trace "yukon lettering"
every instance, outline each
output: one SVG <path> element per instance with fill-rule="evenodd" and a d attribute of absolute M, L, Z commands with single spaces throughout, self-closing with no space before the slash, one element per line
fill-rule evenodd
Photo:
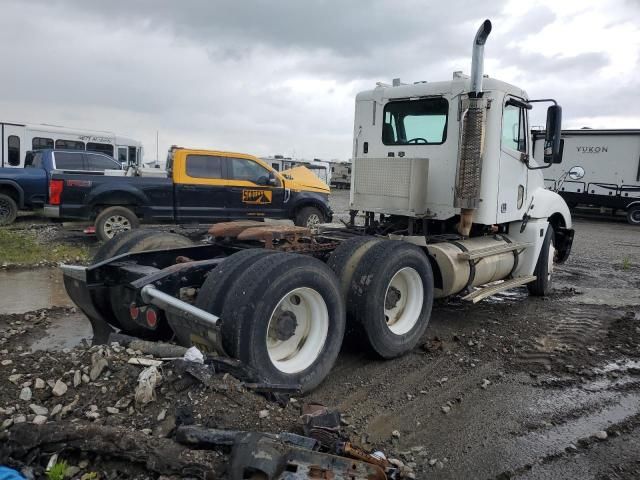
<path fill-rule="evenodd" d="M 608 152 L 608 147 L 606 146 L 576 146 L 578 153 L 604 153 Z"/>

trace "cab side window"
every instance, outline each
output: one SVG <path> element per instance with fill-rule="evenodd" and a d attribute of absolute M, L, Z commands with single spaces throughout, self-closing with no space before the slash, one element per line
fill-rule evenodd
<path fill-rule="evenodd" d="M 229 178 L 235 180 L 240 180 L 249 181 L 258 184 L 267 184 L 269 177 L 269 170 L 255 162 L 247 159 L 230 158 L 230 167 Z"/>
<path fill-rule="evenodd" d="M 526 130 L 525 111 L 523 108 L 510 104 L 506 104 L 504 108 L 503 117 L 502 142 L 502 147 L 525 153 L 526 153 Z"/>
<path fill-rule="evenodd" d="M 220 157 L 209 155 L 187 155 L 186 162 L 186 172 L 189 177 L 195 178 L 199 178 L 222 179 L 222 158 Z"/>

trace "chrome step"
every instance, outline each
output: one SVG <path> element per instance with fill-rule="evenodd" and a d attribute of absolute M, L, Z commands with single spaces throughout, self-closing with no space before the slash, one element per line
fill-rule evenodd
<path fill-rule="evenodd" d="M 537 277 L 533 275 L 529 275 L 508 280 L 498 283 L 491 284 L 476 290 L 462 298 L 462 300 L 469 301 L 476 303 L 483 299 L 500 292 L 522 285 L 535 281 Z"/>
<path fill-rule="evenodd" d="M 525 249 L 532 246 L 532 243 L 518 242 L 513 242 L 515 243 L 502 244 L 495 246 L 487 247 L 482 249 L 474 250 L 470 252 L 462 252 L 458 253 L 458 258 L 462 260 L 474 260 L 516 250 Z"/>

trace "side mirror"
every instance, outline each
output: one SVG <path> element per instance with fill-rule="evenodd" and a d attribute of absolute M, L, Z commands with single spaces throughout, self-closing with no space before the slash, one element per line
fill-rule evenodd
<path fill-rule="evenodd" d="M 558 105 L 553 105 L 548 108 L 547 113 L 545 138 L 544 147 L 544 162 L 549 164 L 552 163 L 561 163 L 563 150 L 563 142 L 561 138 L 562 108 Z"/>
<path fill-rule="evenodd" d="M 33 162 L 34 155 L 33 151 L 27 151 L 25 155 L 24 167 L 31 167 Z"/>
<path fill-rule="evenodd" d="M 270 172 L 269 174 L 268 183 L 271 186 L 277 186 L 277 180 L 276 176 L 274 172 Z"/>
<path fill-rule="evenodd" d="M 585 174 L 585 171 L 583 167 L 579 166 L 574 166 L 569 170 L 567 174 L 570 179 L 573 180 L 579 180 L 583 178 Z"/>
<path fill-rule="evenodd" d="M 269 177 L 265 175 L 259 177 L 256 182 L 259 185 L 268 185 L 269 183 Z"/>

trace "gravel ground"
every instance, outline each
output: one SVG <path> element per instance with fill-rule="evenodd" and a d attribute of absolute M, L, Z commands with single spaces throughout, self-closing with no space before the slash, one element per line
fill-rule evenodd
<path fill-rule="evenodd" d="M 300 431 L 298 402 L 317 401 L 342 411 L 345 434 L 366 448 L 379 449 L 402 460 L 415 471 L 416 478 L 475 478 L 640 479 L 640 230 L 621 222 L 577 218 L 574 249 L 569 261 L 555 270 L 553 295 L 543 299 L 528 297 L 524 288 L 501 294 L 472 306 L 454 299 L 436 303 L 423 344 L 409 355 L 390 361 L 378 360 L 353 336 L 348 339 L 332 373 L 321 386 L 308 397 L 282 407 L 235 387 L 233 379 L 216 378 L 218 388 L 230 381 L 231 398 L 199 387 L 190 392 L 175 392 L 175 368 L 167 375 L 156 401 L 143 408 L 123 409 L 114 415 L 105 410 L 132 394 L 140 368 L 126 364 L 127 351 L 89 349 L 80 345 L 68 351 L 69 339 L 55 343 L 56 332 L 66 324 L 82 322 L 82 317 L 56 295 L 55 303 L 62 306 L 25 315 L 21 313 L 0 315 L 0 360 L 12 362 L 0 366 L 0 421 L 8 422 L 23 414 L 29 422 L 37 416 L 29 404 L 47 407 L 50 422 L 127 426 L 132 433 L 149 427 L 153 438 L 164 435 L 158 415 L 166 409 L 166 415 L 176 415 L 176 406 L 192 405 L 202 423 L 229 428 Z M 96 355 L 109 357 L 107 377 L 74 386 L 75 370 L 87 374 Z M 70 457 L 74 464 L 90 461 L 84 471 L 96 469 L 115 476 L 122 465 L 108 465 L 103 459 Z M 332 199 L 334 211 L 344 214 L 348 204 L 348 192 L 340 191 Z M 67 405 L 79 398 L 64 418 L 50 415 L 57 404 Z M 52 393 L 57 379 L 70 384 L 62 399 Z M 32 400 L 19 399 L 24 383 L 32 382 Z M 47 349 L 47 338 L 51 338 L 49 352 L 32 351 L 33 345 Z M 36 377 L 45 381 L 45 389 L 35 389 Z M 260 410 L 269 410 L 268 420 L 260 419 Z M 95 404 L 99 417 L 87 418 Z M 31 463 L 43 460 L 32 452 Z M 223 459 L 216 457 L 210 460 L 218 465 Z M 140 479 L 150 474 L 143 468 Z"/>

